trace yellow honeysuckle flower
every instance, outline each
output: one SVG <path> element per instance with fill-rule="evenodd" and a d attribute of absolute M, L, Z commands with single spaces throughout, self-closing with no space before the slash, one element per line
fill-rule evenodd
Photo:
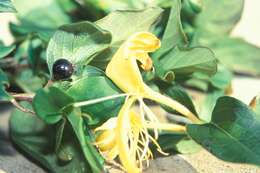
<path fill-rule="evenodd" d="M 163 123 L 155 122 L 151 120 L 146 120 L 145 113 L 147 117 L 152 117 L 146 114 L 151 114 L 150 110 L 148 110 L 144 107 L 140 106 L 140 110 L 141 114 L 137 114 L 132 108 L 132 107 L 137 100 L 134 96 L 130 98 L 126 99 L 125 103 L 122 107 L 118 115 L 118 117 L 109 119 L 109 120 L 95 130 L 96 132 L 101 130 L 101 132 L 96 139 L 96 144 L 106 159 L 110 161 L 114 159 L 119 156 L 121 162 L 126 171 L 130 173 L 139 173 L 143 168 L 143 162 L 146 162 L 148 166 L 149 164 L 148 160 L 153 158 L 152 151 L 148 148 L 151 141 L 157 148 L 160 153 L 165 154 L 161 149 L 159 145 L 156 140 L 156 137 L 152 137 L 149 133 L 148 129 L 167 130 L 165 131 L 183 132 L 186 130 L 184 126 L 167 123 Z M 139 100 L 141 106 L 143 102 Z"/>
<path fill-rule="evenodd" d="M 149 143 L 152 143 L 156 145 L 159 152 L 163 153 L 157 141 L 159 130 L 175 131 L 186 131 L 185 127 L 183 126 L 167 123 L 160 123 L 157 118 L 150 109 L 143 101 L 144 98 L 153 100 L 157 102 L 168 106 L 174 109 L 190 119 L 192 122 L 201 122 L 191 111 L 189 111 L 186 107 L 174 100 L 150 89 L 144 82 L 138 67 L 137 61 L 141 62 L 141 67 L 145 70 L 150 70 L 153 68 L 152 61 L 148 54 L 149 52 L 153 52 L 160 47 L 160 40 L 152 34 L 148 32 L 140 32 L 133 35 L 126 41 L 120 47 L 111 60 L 106 69 L 106 75 L 121 89 L 128 95 L 125 102 L 116 118 L 112 118 L 95 130 L 98 131 L 102 130 L 96 140 L 96 144 L 104 155 L 106 159 L 111 160 L 118 156 L 125 170 L 130 173 L 139 173 L 142 169 L 144 160 L 148 165 L 148 160 L 152 158 L 152 153 L 149 147 Z M 140 113 L 138 114 L 131 109 L 138 100 L 140 107 Z M 154 130 L 154 138 L 149 133 L 149 129 Z"/>
<path fill-rule="evenodd" d="M 147 86 L 144 82 L 138 67 L 137 60 L 142 64 L 141 67 L 145 70 L 150 70 L 152 67 L 152 61 L 148 54 L 150 52 L 157 50 L 160 46 L 160 40 L 155 36 L 151 33 L 147 32 L 140 32 L 131 36 L 126 42 L 122 44 L 109 63 L 106 69 L 106 75 L 121 89 L 125 92 L 140 97 L 150 99 L 155 101 L 166 105 L 174 109 L 184 115 L 190 119 L 194 122 L 200 122 L 196 116 L 184 106 L 177 102 L 159 93 L 154 91 Z"/>

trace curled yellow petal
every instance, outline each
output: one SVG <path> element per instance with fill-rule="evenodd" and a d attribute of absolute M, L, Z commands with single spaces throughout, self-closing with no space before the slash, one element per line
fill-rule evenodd
<path fill-rule="evenodd" d="M 152 52 L 160 47 L 160 41 L 157 37 L 152 34 L 148 32 L 141 32 L 135 34 L 128 39 L 119 49 L 113 57 L 108 65 L 106 69 L 106 75 L 116 83 L 118 87 L 122 89 L 124 92 L 133 94 L 142 95 L 145 91 L 145 85 L 138 67 L 137 60 L 141 62 L 142 69 L 148 70 L 152 68 L 152 61 L 147 52 Z"/>
<path fill-rule="evenodd" d="M 153 64 L 152 60 L 147 53 L 136 53 L 136 58 L 140 63 L 141 61 L 141 67 L 144 69 L 142 70 L 149 71 L 153 68 Z"/>
<path fill-rule="evenodd" d="M 96 141 L 95 144 L 99 149 L 102 153 L 104 157 L 108 160 L 113 160 L 118 154 L 118 149 L 116 141 L 116 135 L 115 130 L 117 122 L 117 117 L 113 117 L 108 120 L 100 126 L 93 131 L 98 132 L 99 132 L 95 140 Z"/>

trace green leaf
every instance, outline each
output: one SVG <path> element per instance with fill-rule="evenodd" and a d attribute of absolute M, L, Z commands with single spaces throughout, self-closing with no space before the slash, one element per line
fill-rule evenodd
<path fill-rule="evenodd" d="M 97 64 L 101 67 L 104 67 L 109 60 L 111 59 L 115 52 L 128 37 L 137 32 L 146 31 L 148 31 L 157 20 L 161 14 L 162 13 L 162 9 L 157 7 L 153 7 L 149 8 L 140 10 L 117 10 L 111 13 L 105 17 L 97 21 L 96 24 L 102 28 L 103 29 L 109 31 L 112 35 L 113 36 L 112 41 L 108 48 L 101 54 L 94 59 L 93 64 Z"/>
<path fill-rule="evenodd" d="M 89 77 L 99 76 L 103 76 L 105 75 L 104 71 L 103 71 L 100 69 L 96 67 L 89 65 L 84 66 L 83 68 L 79 69 L 77 69 L 77 73 L 73 76 L 72 77 L 73 81 L 76 82 L 77 80 L 81 80 L 82 78 Z"/>
<path fill-rule="evenodd" d="M 181 0 L 174 0 L 172 3 L 171 13 L 170 14 L 167 25 L 162 38 L 162 47 L 158 51 L 153 54 L 153 58 L 156 72 L 156 75 L 160 78 L 167 81 L 171 80 L 176 77 L 179 78 L 179 76 L 190 75 L 191 73 L 198 72 L 205 73 L 209 75 L 213 75 L 216 71 L 216 60 L 213 53 L 210 49 L 202 47 L 195 47 L 190 49 L 182 48 L 181 47 L 188 43 L 187 38 L 183 30 L 181 21 L 180 17 L 181 5 Z"/>
<path fill-rule="evenodd" d="M 70 0 L 57 0 L 57 2 L 61 8 L 61 9 L 67 13 L 73 13 L 73 11 L 76 11 L 78 6 L 77 7 L 77 2 Z"/>
<path fill-rule="evenodd" d="M 88 65 L 86 66 L 85 66 L 81 74 L 81 77 L 90 77 L 99 76 L 103 76 L 105 75 L 104 71 L 103 71 L 100 69 L 93 66 Z"/>
<path fill-rule="evenodd" d="M 166 88 L 168 89 L 163 89 L 164 93 L 170 97 L 174 100 L 175 100 L 187 107 L 190 111 L 196 115 L 197 115 L 197 113 L 195 109 L 195 107 L 191 99 L 191 98 L 185 90 L 181 87 L 177 85 L 173 85 L 173 86 Z M 175 111 L 168 107 L 163 107 L 167 110 L 166 111 L 176 114 L 176 111 Z"/>
<path fill-rule="evenodd" d="M 104 71 L 103 71 L 100 69 L 90 65 L 85 65 L 87 66 L 82 66 L 81 68 L 77 68 L 77 69 L 74 74 L 71 78 L 73 82 L 69 81 L 58 81 L 54 83 L 53 82 L 53 87 L 54 86 L 65 91 L 66 90 L 70 88 L 73 84 L 80 80 L 84 78 L 90 77 L 103 76 L 105 75 Z"/>
<path fill-rule="evenodd" d="M 68 125 L 64 128 L 64 133 L 62 141 L 62 147 L 60 147 L 59 152 L 55 153 L 54 149 L 55 147 L 55 126 L 47 125 L 37 117 L 30 114 L 16 110 L 11 114 L 10 125 L 10 133 L 12 141 L 29 156 L 36 160 L 45 168 L 50 172 L 54 173 L 69 172 L 86 173 L 91 173 L 90 168 L 88 164 L 85 159 L 79 144 L 77 140 L 74 140 L 76 136 L 75 135 L 72 130 L 72 126 Z M 22 103 L 25 107 L 29 108 L 28 104 L 24 104 Z"/>
<path fill-rule="evenodd" d="M 8 85 L 9 84 L 8 79 L 6 75 L 2 70 L 1 68 L 0 70 L 0 85 Z"/>
<path fill-rule="evenodd" d="M 228 161 L 238 163 L 246 163 L 251 164 L 260 165 L 260 139 L 259 135 L 260 131 L 260 115 L 254 112 L 246 105 L 238 100 L 231 97 L 221 97 L 217 102 L 212 115 L 212 119 L 210 123 L 199 125 L 192 124 L 187 126 L 187 131 L 189 135 L 193 139 L 213 154 L 224 161 Z"/>
<path fill-rule="evenodd" d="M 228 88 L 229 87 L 230 87 L 233 76 L 232 72 L 228 69 L 222 65 L 218 65 L 218 70 L 216 74 L 209 79 L 211 84 L 212 84 L 212 86 L 216 87 L 216 88 L 224 90 Z"/>
<path fill-rule="evenodd" d="M 67 90 L 67 94 L 72 97 L 75 101 L 76 102 L 86 101 L 88 100 L 100 98 L 108 96 L 120 94 L 121 92 L 109 79 L 104 76 L 93 76 L 91 77 L 86 77 L 73 83 L 72 87 Z M 120 97 L 122 98 L 118 98 L 110 100 L 105 101 L 91 105 L 81 107 L 82 112 L 86 114 L 87 114 L 88 118 L 86 120 L 89 126 L 96 126 L 101 124 L 107 120 L 112 117 L 117 116 L 118 113 L 124 101 L 124 98 Z"/>
<path fill-rule="evenodd" d="M 96 24 L 101 27 L 101 28 L 110 32 L 113 36 L 112 41 L 111 43 L 115 45 L 120 46 L 128 37 L 136 32 L 144 31 L 148 31 L 162 13 L 162 9 L 157 7 L 146 8 L 148 9 L 138 10 L 117 10 L 111 13 L 105 17 L 97 21 Z"/>
<path fill-rule="evenodd" d="M 17 44 L 17 48 L 15 52 L 14 53 L 14 58 L 17 62 L 21 62 L 23 59 L 27 57 L 29 45 L 30 44 L 30 40 L 28 39 L 23 40 L 18 46 Z"/>
<path fill-rule="evenodd" d="M 201 91 L 206 92 L 208 91 L 209 85 L 208 80 L 203 79 L 199 78 L 196 77 L 196 75 L 192 75 L 192 76 L 189 80 L 185 81 L 185 85 L 189 87 L 197 89 Z"/>
<path fill-rule="evenodd" d="M 16 12 L 16 10 L 14 6 L 13 5 L 11 0 L 1 0 L 0 3 L 0 13 L 3 12 Z"/>
<path fill-rule="evenodd" d="M 81 22 L 77 23 L 65 25 L 59 28 L 59 30 L 55 32 L 49 43 L 47 51 L 47 61 L 50 73 L 52 77 L 52 67 L 55 61 L 62 58 L 68 59 L 72 63 L 77 67 L 74 68 L 80 68 L 84 65 L 88 64 L 94 57 L 97 54 L 107 48 L 111 41 L 111 35 L 108 31 L 103 30 L 96 25 L 90 22 Z"/>
<path fill-rule="evenodd" d="M 3 58 L 8 55 L 14 50 L 16 46 L 15 45 L 5 46 L 4 45 L 0 43 L 0 59 Z"/>
<path fill-rule="evenodd" d="M 45 88 L 38 91 L 37 92 L 33 100 L 33 107 L 36 113 L 42 120 L 48 124 L 52 124 L 56 123 L 61 120 L 62 116 L 66 113 L 70 112 L 70 110 L 63 110 L 68 106 L 73 103 L 73 99 L 64 92 L 61 90 L 55 87 L 48 87 L 50 88 Z"/>
<path fill-rule="evenodd" d="M 14 3 L 19 13 L 17 13 L 17 17 L 19 20 L 19 24 L 10 23 L 10 29 L 16 40 L 19 42 L 22 40 L 29 38 L 27 37 L 37 36 L 44 41 L 48 42 L 51 36 L 58 27 L 64 24 L 70 23 L 72 21 L 61 8 L 56 0 L 34 0 L 34 4 L 29 0 L 15 0 Z"/>
<path fill-rule="evenodd" d="M 195 72 L 199 72 L 204 73 L 209 75 L 213 75 L 217 70 L 217 65 L 216 60 L 214 54 L 210 49 L 202 47 L 198 47 L 189 49 L 182 49 L 178 47 L 176 47 L 166 52 L 161 56 L 160 57 L 155 59 L 154 63 L 156 72 L 159 77 L 163 79 L 167 78 L 167 74 L 168 75 L 170 71 L 175 73 L 176 78 L 177 77 L 183 77 L 183 75 L 189 75 Z"/>
<path fill-rule="evenodd" d="M 200 119 L 205 121 L 206 122 L 210 122 L 212 117 L 212 113 L 218 99 L 223 96 L 225 95 L 224 90 L 219 90 L 218 89 L 208 92 L 201 105 L 201 108 L 199 114 Z"/>
<path fill-rule="evenodd" d="M 201 148 L 202 147 L 195 142 L 189 137 L 188 138 L 187 134 L 168 133 L 164 133 L 159 135 L 159 139 L 158 140 L 159 144 L 163 151 L 169 152 L 171 153 L 178 152 L 184 154 L 189 154 L 198 152 Z"/>
<path fill-rule="evenodd" d="M 38 72 L 41 68 L 41 65 L 44 64 L 45 64 L 45 59 L 44 59 L 41 57 L 43 52 L 43 42 L 39 39 L 36 38 L 36 39 L 31 40 L 28 46 L 28 61 L 31 67 L 33 72 L 37 72 L 38 69 Z"/>
<path fill-rule="evenodd" d="M 216 54 L 216 56 L 220 62 L 227 66 L 235 71 L 255 75 L 260 75 L 260 48 L 249 43 L 241 39 L 233 38 L 223 37 L 216 40 L 212 41 L 213 42 L 209 45 L 213 50 Z"/>
<path fill-rule="evenodd" d="M 5 73 L 0 69 L 0 101 L 7 101 L 13 98 L 12 97 L 12 96 L 8 94 L 5 90 L 6 85 L 9 85 L 8 79 Z"/>
<path fill-rule="evenodd" d="M 66 118 L 62 118 L 61 121 L 60 120 L 57 124 L 56 131 L 56 135 L 55 139 L 56 137 L 55 144 L 55 152 L 57 152 L 61 146 L 64 133 L 64 130 L 67 120 Z"/>
<path fill-rule="evenodd" d="M 25 92 L 30 93 L 35 92 L 41 88 L 42 88 L 46 81 L 38 76 L 34 75 L 31 69 L 25 69 L 15 76 L 15 83 Z M 28 80 L 29 79 L 31 80 Z"/>
<path fill-rule="evenodd" d="M 182 20 L 183 18 L 185 22 L 187 20 L 194 19 L 192 18 L 201 12 L 203 7 L 203 2 L 205 1 L 199 0 L 183 0 L 182 3 Z"/>
<path fill-rule="evenodd" d="M 68 23 L 70 23 L 70 19 L 60 7 L 57 1 L 55 0 L 34 0 L 33 3 L 29 0 L 14 0 L 14 4 L 17 9 L 18 13 L 17 15 L 21 22 L 21 26 L 20 27 L 24 28 L 29 32 L 52 32 L 57 28 L 62 25 Z"/>
<path fill-rule="evenodd" d="M 167 24 L 161 41 L 161 47 L 159 50 L 159 52 L 163 52 L 167 51 L 173 47 L 177 46 L 178 45 L 184 45 L 188 42 L 187 39 L 187 38 L 183 30 L 180 16 L 181 8 L 181 0 L 173 0 L 172 3 L 171 9 Z"/>
<path fill-rule="evenodd" d="M 174 77 L 175 79 L 175 75 L 173 71 L 168 69 L 161 64 L 164 63 L 159 60 L 164 58 L 167 59 L 173 58 L 169 55 L 173 50 L 174 52 L 174 48 L 178 49 L 177 45 L 178 46 L 183 46 L 188 43 L 187 37 L 186 36 L 183 30 L 182 26 L 180 12 L 181 14 L 181 1 L 179 0 L 173 0 L 169 16 L 167 16 L 167 11 L 163 11 L 165 16 L 162 16 L 162 20 L 165 20 L 166 16 L 168 19 L 161 41 L 161 47 L 159 50 L 152 54 L 152 56 L 154 63 L 156 71 L 156 73 L 159 77 L 160 78 L 167 81 L 173 80 Z M 161 23 L 159 23 L 160 27 L 164 25 Z"/>
<path fill-rule="evenodd" d="M 94 146 L 93 144 L 94 142 L 95 141 L 91 140 L 91 137 L 85 124 L 84 123 L 81 113 L 79 110 L 75 110 L 69 114 L 68 115 L 67 117 L 74 131 L 81 146 L 81 148 L 86 159 L 90 165 L 92 172 L 104 172 L 104 160 L 97 150 Z"/>
<path fill-rule="evenodd" d="M 215 38 L 218 36 L 216 35 L 222 36 L 223 34 L 227 34 L 234 28 L 235 24 L 239 21 L 241 17 L 244 4 L 244 0 L 227 0 L 229 1 L 223 0 L 203 0 L 203 7 L 202 12 L 196 17 L 195 22 L 196 34 L 195 39 L 201 40 L 208 39 L 211 37 Z"/>
<path fill-rule="evenodd" d="M 135 4 L 133 3 L 138 4 L 143 6 L 140 7 L 144 7 L 142 0 L 138 2 L 139 1 L 125 0 L 83 0 L 85 6 L 91 8 L 95 8 L 93 9 L 98 12 L 95 12 L 98 13 L 100 11 L 104 12 L 102 13 L 107 13 L 120 9 L 124 10 L 127 9 L 134 9 L 137 7 L 133 5 Z"/>
<path fill-rule="evenodd" d="M 9 23 L 9 27 L 12 34 L 15 38 L 17 42 L 20 42 L 22 40 L 28 40 L 32 38 L 32 36 L 34 37 L 36 36 L 42 40 L 43 41 L 47 43 L 53 34 L 55 30 L 53 27 L 53 29 L 45 28 L 41 28 L 33 26 L 32 26 L 29 24 L 23 24 L 25 23 L 19 24 Z M 28 38 L 28 34 L 30 35 Z"/>
<path fill-rule="evenodd" d="M 218 64 L 218 70 L 213 76 L 209 76 L 202 73 L 194 73 L 186 82 L 185 80 L 185 85 L 198 89 L 205 92 L 210 92 L 213 90 L 224 90 L 228 91 L 231 86 L 231 81 L 233 77 L 233 75 L 231 71 L 226 67 L 220 64 Z"/>

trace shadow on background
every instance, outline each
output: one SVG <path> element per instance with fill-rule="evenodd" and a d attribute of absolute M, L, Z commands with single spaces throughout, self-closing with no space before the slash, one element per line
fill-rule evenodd
<path fill-rule="evenodd" d="M 16 151 L 13 149 L 11 141 L 9 135 L 8 122 L 9 124 L 10 111 L 12 107 L 12 105 L 8 103 L 0 103 L 0 155 L 15 155 Z"/>

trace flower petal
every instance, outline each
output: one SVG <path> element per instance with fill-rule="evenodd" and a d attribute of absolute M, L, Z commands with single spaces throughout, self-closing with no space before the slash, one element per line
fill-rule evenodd
<path fill-rule="evenodd" d="M 117 117 L 113 117 L 109 119 L 100 126 L 95 129 L 95 131 L 106 130 L 111 130 L 115 128 L 116 126 L 117 121 Z"/>
<path fill-rule="evenodd" d="M 125 103 L 122 107 L 119 113 L 118 117 L 118 121 L 116 129 L 116 134 L 117 138 L 116 138 L 118 146 L 119 153 L 119 157 L 122 164 L 128 173 L 140 173 L 141 171 L 137 166 L 135 162 L 130 155 L 129 138 L 129 133 L 131 133 L 131 128 L 129 116 L 129 112 L 136 99 L 135 97 L 129 97 L 131 98 L 127 99 Z"/>
<path fill-rule="evenodd" d="M 157 37 L 152 34 L 148 32 L 141 32 L 135 34 L 128 39 L 119 49 L 113 57 L 108 65 L 106 69 L 106 75 L 121 89 L 125 92 L 128 93 L 140 95 L 145 92 L 145 83 L 144 83 L 140 72 L 138 67 L 137 60 L 141 62 L 143 69 L 148 70 L 152 68 L 152 61 L 148 55 L 148 52 L 152 52 L 160 47 L 160 41 Z"/>
<path fill-rule="evenodd" d="M 96 143 L 95 143 L 102 152 L 107 151 L 111 149 L 116 145 L 116 141 L 115 132 L 114 130 L 106 130 L 102 132 L 101 133 L 96 139 Z"/>
<path fill-rule="evenodd" d="M 109 149 L 111 150 L 107 152 L 106 155 L 107 160 L 113 160 L 117 157 L 119 153 L 118 146 L 116 145 L 111 149 Z"/>

